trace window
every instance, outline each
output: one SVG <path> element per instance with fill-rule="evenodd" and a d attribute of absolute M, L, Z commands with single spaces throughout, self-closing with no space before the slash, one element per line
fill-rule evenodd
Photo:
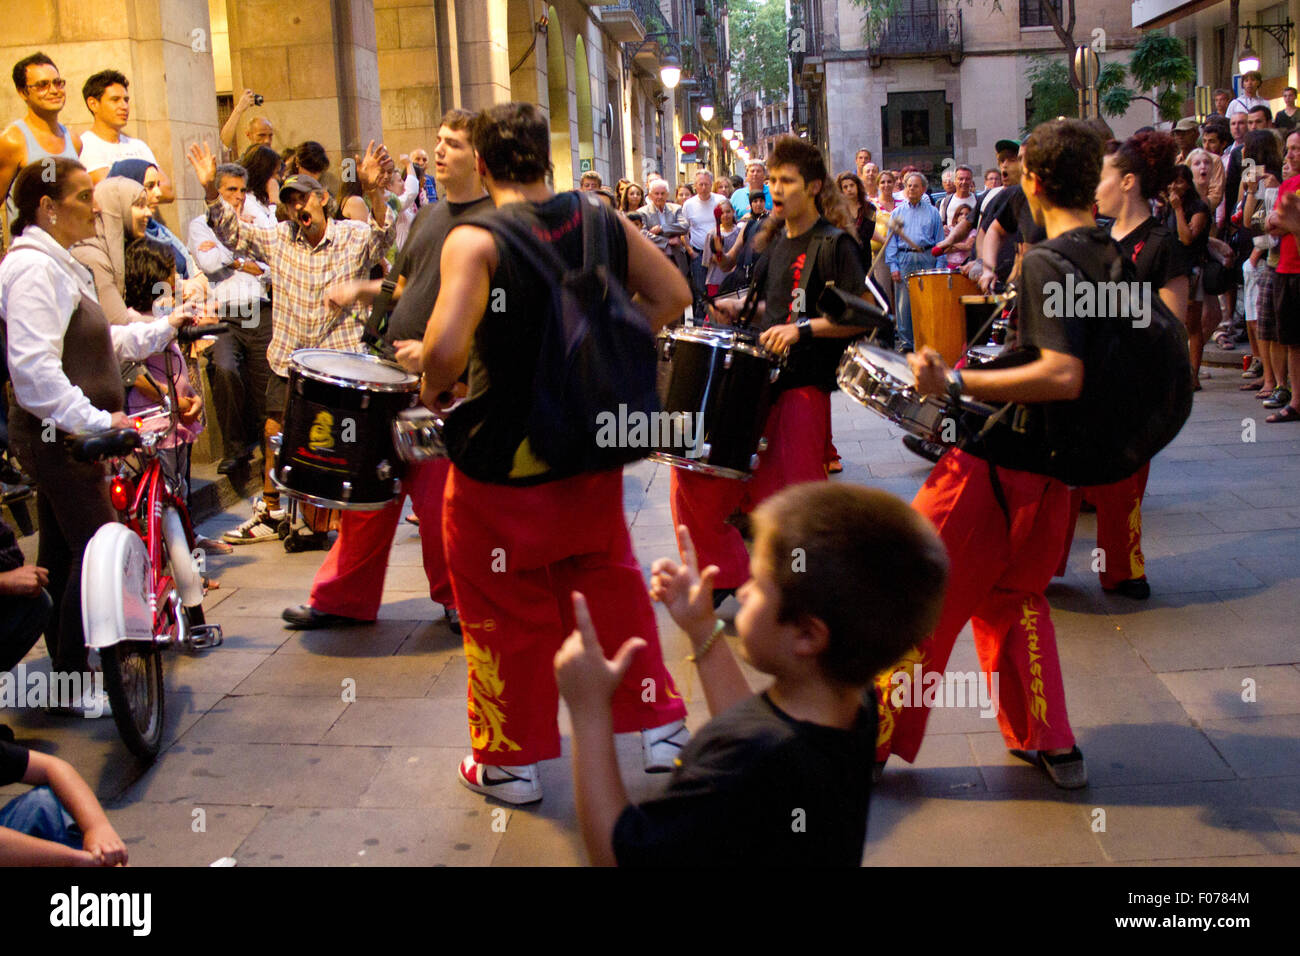
<path fill-rule="evenodd" d="M 1051 22 L 1044 14 L 1040 0 L 1020 0 L 1019 6 L 1020 10 L 1020 25 L 1022 29 L 1033 27 L 1051 27 Z M 1063 21 L 1063 0 L 1050 0 L 1052 8 L 1058 19 Z"/>

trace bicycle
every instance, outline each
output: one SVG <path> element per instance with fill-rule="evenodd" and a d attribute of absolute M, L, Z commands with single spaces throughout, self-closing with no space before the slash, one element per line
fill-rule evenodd
<path fill-rule="evenodd" d="M 112 429 L 69 439 L 72 455 L 81 462 L 111 460 L 110 498 L 120 521 L 102 526 L 87 545 L 81 581 L 83 622 L 87 648 L 98 651 L 114 721 L 127 748 L 139 759 L 151 763 L 159 752 L 164 730 L 164 680 L 161 651 L 165 646 L 199 650 L 222 644 L 222 626 L 206 624 L 203 612 L 204 582 L 192 520 L 180 492 L 180 475 L 169 475 L 159 456 L 159 444 L 180 423 L 170 366 L 166 391 L 145 372 L 163 403 L 134 415 L 133 428 Z M 181 345 L 228 330 L 227 326 L 182 326 L 176 338 Z"/>

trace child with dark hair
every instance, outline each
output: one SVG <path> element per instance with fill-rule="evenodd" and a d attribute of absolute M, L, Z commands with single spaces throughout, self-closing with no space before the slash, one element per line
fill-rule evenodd
<path fill-rule="evenodd" d="M 204 428 L 201 418 L 203 402 L 190 383 L 185 358 L 174 340 L 163 352 L 155 353 L 143 362 L 127 366 L 124 382 L 127 386 L 126 411 L 132 415 L 161 403 L 164 396 L 155 385 L 166 391 L 169 377 L 176 404 L 178 426 L 160 445 L 166 470 L 181 481 L 184 497 L 188 488 L 190 446 Z M 124 252 L 125 281 L 123 295 L 127 307 L 146 315 L 162 316 L 171 311 L 178 283 L 174 257 L 168 247 L 152 239 L 142 237 L 129 242 Z"/>
<path fill-rule="evenodd" d="M 943 543 L 927 520 L 891 494 L 858 486 L 813 482 L 793 486 L 766 500 L 753 514 L 755 541 L 750 580 L 738 592 L 742 607 L 735 619 L 741 657 L 774 680 L 765 692 L 753 694 L 713 614 L 714 565 L 700 572 L 688 529 L 677 529 L 684 565 L 662 558 L 652 565 L 651 597 L 662 602 L 688 636 L 712 718 L 682 751 L 665 794 L 639 805 L 629 804 L 615 757 L 609 701 L 642 641 L 631 639 L 606 661 L 580 594 L 573 597 L 578 628 L 556 655 L 557 680 L 573 722 L 574 775 L 580 826 L 593 864 L 702 866 L 861 865 L 877 728 L 873 698 L 865 693 L 875 675 L 923 639 L 938 622 L 949 566 Z"/>

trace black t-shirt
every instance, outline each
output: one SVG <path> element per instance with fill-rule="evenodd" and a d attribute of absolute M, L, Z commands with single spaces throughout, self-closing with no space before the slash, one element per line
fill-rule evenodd
<path fill-rule="evenodd" d="M 1116 240 L 1122 254 L 1134 264 L 1138 281 L 1151 283 L 1154 290 L 1158 291 L 1174 279 L 1186 274 L 1189 270 L 1180 249 L 1178 240 L 1153 217 L 1149 217 L 1123 237 Z"/>
<path fill-rule="evenodd" d="M 626 808 L 614 826 L 613 847 L 620 866 L 861 866 L 876 740 L 875 710 L 862 707 L 853 730 L 844 730 L 796 720 L 776 707 L 765 693 L 746 699 L 709 722 L 685 747 L 664 796 Z"/>
<path fill-rule="evenodd" d="M 1213 224 L 1213 217 L 1208 205 L 1193 189 L 1184 196 L 1184 215 L 1190 228 L 1195 216 L 1199 213 L 1206 215 L 1206 225 L 1190 245 L 1184 245 L 1178 235 L 1177 214 L 1170 205 L 1163 224 L 1176 241 L 1183 260 L 1183 272 L 1187 273 L 1203 265 L 1207 252 L 1210 229 Z"/>
<path fill-rule="evenodd" d="M 860 248 L 850 235 L 833 227 L 820 217 L 815 226 L 790 239 L 782 229 L 765 252 L 756 269 L 755 280 L 766 304 L 765 316 L 758 324 L 760 329 L 795 321 L 799 318 L 820 316 L 817 301 L 827 282 L 832 280 L 836 287 L 859 296 L 867 289 Z M 836 390 L 835 371 L 850 339 L 838 338 L 815 338 L 811 341 L 796 343 L 790 351 L 776 386 L 780 391 L 813 385 L 831 393 Z M 820 229 L 833 231 L 832 245 L 828 251 L 824 248 L 816 263 L 807 264 L 807 255 L 813 234 Z M 797 316 L 791 306 L 798 304 L 794 292 L 803 285 L 803 308 Z M 803 283 L 805 266 L 812 270 Z M 851 323 L 833 319 L 839 324 Z"/>
<path fill-rule="evenodd" d="M 1089 324 L 1109 321 L 1111 317 L 1077 315 L 1069 293 L 1091 283 L 1093 288 L 1111 280 L 1111 268 L 1119 252 L 1106 230 L 1095 226 L 1077 228 L 1028 248 L 1022 262 L 1019 302 L 1020 355 L 1031 357 L 1041 349 L 1065 353 L 1084 361 L 1087 353 Z M 995 429 L 978 438 L 970 434 L 962 439 L 960 448 L 1007 468 L 1046 473 L 1048 444 L 1045 435 L 1070 402 L 1028 404 L 1018 424 L 1026 436 L 1011 435 L 1007 429 Z M 1085 368 L 1085 378 L 1099 370 Z"/>
<path fill-rule="evenodd" d="M 993 205 L 988 214 L 988 221 L 996 221 L 1007 234 L 999 249 L 996 273 L 1001 281 L 1005 281 L 1013 268 L 1017 246 L 1021 244 L 1036 244 L 1047 239 L 1044 227 L 1035 223 L 1022 187 L 1018 184 L 1004 188 L 994 199 Z"/>
<path fill-rule="evenodd" d="M 456 221 L 481 209 L 491 209 L 492 200 L 484 196 L 469 203 L 455 203 L 448 200 L 423 206 L 413 221 L 406 242 L 399 255 L 399 276 L 406 276 L 406 281 L 402 295 L 393 308 L 385 335 L 386 342 L 423 339 L 426 325 L 435 304 L 440 286 L 440 259 L 444 240 Z"/>
<path fill-rule="evenodd" d="M 1273 121 L 1276 128 L 1283 131 L 1289 131 L 1295 128 L 1297 120 L 1296 117 L 1290 116 L 1282 109 L 1277 112 Z M 1300 116 L 1299 112 L 1296 116 Z"/>
<path fill-rule="evenodd" d="M 27 772 L 29 761 L 29 753 L 28 749 L 6 741 L 0 740 L 0 786 L 21 782 Z"/>
<path fill-rule="evenodd" d="M 491 279 L 492 297 L 473 338 L 469 361 L 469 389 L 467 401 L 449 418 L 446 436 L 453 463 L 471 477 L 479 481 L 517 485 L 539 484 L 573 474 L 560 463 L 545 463 L 533 457 L 525 444 L 532 407 L 536 365 L 548 312 L 543 306 L 551 294 L 534 271 L 515 259 L 497 238 L 499 264 Z M 572 269 L 580 269 L 583 261 L 581 194 L 567 191 L 537 203 L 519 202 L 478 215 L 489 220 L 507 216 L 519 218 Z M 594 207 L 606 234 L 608 272 L 621 283 L 626 283 L 628 250 L 625 233 L 616 214 L 603 203 Z"/>

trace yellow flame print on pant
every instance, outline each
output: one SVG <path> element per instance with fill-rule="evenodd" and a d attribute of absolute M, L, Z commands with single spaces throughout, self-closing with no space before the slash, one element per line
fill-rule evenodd
<path fill-rule="evenodd" d="M 1142 524 L 1141 513 L 1141 501 L 1139 497 L 1128 517 L 1130 578 L 1141 578 L 1145 575 L 1144 558 L 1140 549 L 1140 540 Z"/>
<path fill-rule="evenodd" d="M 1045 699 L 1042 677 L 1041 655 L 1039 651 L 1039 635 L 1037 629 L 1038 613 L 1031 598 L 1023 605 L 1020 623 L 1026 634 L 1029 655 L 1030 673 L 1032 678 L 1029 688 L 1030 696 L 1030 715 L 1039 720 L 1045 727 L 1050 727 L 1047 717 L 1047 703 Z"/>
<path fill-rule="evenodd" d="M 520 746 L 506 735 L 503 728 L 506 721 L 502 710 L 504 682 L 499 673 L 499 656 L 475 643 L 466 628 L 464 643 L 468 669 L 469 703 L 469 725 L 472 747 L 477 751 L 522 750 Z"/>
<path fill-rule="evenodd" d="M 891 741 L 896 726 L 895 711 L 891 697 L 894 687 L 892 679 L 894 674 L 901 671 L 910 677 L 914 672 L 914 666 L 921 666 L 924 670 L 925 654 L 918 648 L 912 648 L 891 667 L 877 675 L 875 683 L 879 695 L 877 703 L 878 717 L 878 726 L 877 747 L 879 748 Z"/>

